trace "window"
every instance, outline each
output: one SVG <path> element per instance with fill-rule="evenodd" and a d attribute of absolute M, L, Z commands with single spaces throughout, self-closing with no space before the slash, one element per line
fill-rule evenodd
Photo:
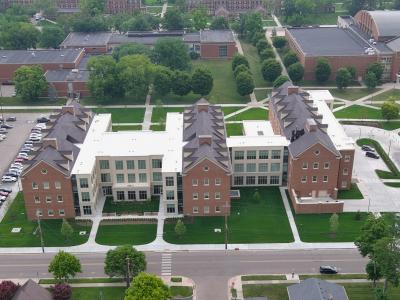
<path fill-rule="evenodd" d="M 234 172 L 244 172 L 244 164 L 234 164 Z"/>
<path fill-rule="evenodd" d="M 174 200 L 174 191 L 172 191 L 168 190 L 167 192 L 166 190 L 166 199 L 169 200 Z"/>
<path fill-rule="evenodd" d="M 227 46 L 225 45 L 221 46 L 219 46 L 218 49 L 219 57 L 227 57 L 227 51 L 228 53 Z"/>
<path fill-rule="evenodd" d="M 249 163 L 247 164 L 246 165 L 246 171 L 249 172 L 256 172 L 256 164 L 254 163 Z"/>
<path fill-rule="evenodd" d="M 259 166 L 259 170 L 257 171 L 262 172 L 268 172 L 268 164 L 266 163 L 260 163 Z"/>
<path fill-rule="evenodd" d="M 242 185 L 244 184 L 244 180 L 243 176 L 235 176 L 234 179 L 234 185 Z"/>
<path fill-rule="evenodd" d="M 193 193 L 192 196 L 193 201 L 194 200 L 198 200 L 198 193 Z"/>
<path fill-rule="evenodd" d="M 115 162 L 115 166 L 116 170 L 123 170 L 123 161 L 121 160 L 116 160 Z"/>
<path fill-rule="evenodd" d="M 329 169 L 330 167 L 330 163 L 329 162 L 325 162 L 324 165 L 324 169 Z"/>
<path fill-rule="evenodd" d="M 258 183 L 259 185 L 263 185 L 268 184 L 268 176 L 258 176 Z"/>
<path fill-rule="evenodd" d="M 197 206 L 194 206 L 192 210 L 194 214 L 197 214 L 199 211 Z"/>
<path fill-rule="evenodd" d="M 279 184 L 280 178 L 280 176 L 271 176 L 270 179 L 270 184 Z"/>
<path fill-rule="evenodd" d="M 135 174 L 131 173 L 129 173 L 127 174 L 128 178 L 128 183 L 135 183 L 136 179 L 135 178 Z"/>
<path fill-rule="evenodd" d="M 124 174 L 116 174 L 116 179 L 117 183 L 124 183 L 125 179 L 124 178 Z"/>
<path fill-rule="evenodd" d="M 46 191 L 47 190 L 50 188 L 49 183 L 50 182 L 43 182 L 43 187 Z"/>
<path fill-rule="evenodd" d="M 147 191 L 139 191 L 139 199 L 142 200 L 147 200 Z"/>
<path fill-rule="evenodd" d="M 320 151 L 319 150 L 315 150 L 314 153 L 317 157 L 320 153 Z"/>
<path fill-rule="evenodd" d="M 117 200 L 125 200 L 125 192 L 123 191 L 118 191 L 116 192 L 117 198 Z"/>
<path fill-rule="evenodd" d="M 209 206 L 204 206 L 203 210 L 204 208 L 204 214 L 209 214 Z"/>
<path fill-rule="evenodd" d="M 279 172 L 280 170 L 280 163 L 271 163 L 271 172 Z"/>
<path fill-rule="evenodd" d="M 234 155 L 235 160 L 243 160 L 244 158 L 244 151 L 236 151 L 235 150 Z"/>
<path fill-rule="evenodd" d="M 101 173 L 101 182 L 111 182 L 111 177 L 109 173 Z"/>
<path fill-rule="evenodd" d="M 302 169 L 308 169 L 308 163 L 307 162 L 303 162 Z"/>
<path fill-rule="evenodd" d="M 204 186 L 208 186 L 209 184 L 209 179 L 208 178 L 204 178 L 203 180 L 203 184 Z"/>
<path fill-rule="evenodd" d="M 38 184 L 36 182 L 32 182 L 32 189 L 38 189 Z"/>
<path fill-rule="evenodd" d="M 166 186 L 174 186 L 174 177 L 167 177 L 165 178 Z"/>
<path fill-rule="evenodd" d="M 209 167 L 208 166 L 204 166 L 203 169 L 204 171 L 208 172 L 209 171 Z"/>
<path fill-rule="evenodd" d="M 36 216 L 41 217 L 43 215 L 42 210 L 43 209 L 37 209 L 36 212 Z"/>
<path fill-rule="evenodd" d="M 139 182 L 142 183 L 148 182 L 147 181 L 147 174 L 145 173 L 140 173 L 139 176 Z"/>
<path fill-rule="evenodd" d="M 81 198 L 83 202 L 89 202 L 90 200 L 90 196 L 89 192 L 81 192 Z"/>
<path fill-rule="evenodd" d="M 307 181 L 307 175 L 306 177 L 305 175 L 301 177 L 301 181 L 302 183 L 306 183 Z"/>
<path fill-rule="evenodd" d="M 48 173 L 47 169 L 43 169 L 42 168 L 41 173 L 45 175 L 46 174 Z"/>
<path fill-rule="evenodd" d="M 313 165 L 313 169 L 319 169 L 319 163 L 318 162 L 314 162 Z"/>
<path fill-rule="evenodd" d="M 83 214 L 86 215 L 91 215 L 92 213 L 91 206 L 83 206 Z"/>
<path fill-rule="evenodd" d="M 325 175 L 323 177 L 323 182 L 328 182 L 328 177 L 329 176 Z"/>
<path fill-rule="evenodd" d="M 40 197 L 38 196 L 34 196 L 34 202 L 36 203 L 40 203 Z"/>
<path fill-rule="evenodd" d="M 63 202 L 63 196 L 61 195 L 57 195 L 57 202 Z"/>
<path fill-rule="evenodd" d="M 157 181 L 158 182 L 162 181 L 162 173 L 160 172 L 153 172 L 153 181 Z"/>
<path fill-rule="evenodd" d="M 59 214 L 60 216 L 64 216 L 65 214 L 65 210 L 63 209 L 59 209 Z"/>
<path fill-rule="evenodd" d="M 162 160 L 160 159 L 152 159 L 152 168 L 162 168 Z"/>
<path fill-rule="evenodd" d="M 88 179 L 86 178 L 80 178 L 79 180 L 80 184 L 80 188 L 88 188 Z"/>
<path fill-rule="evenodd" d="M 347 181 L 342 181 L 341 187 L 343 188 L 347 188 Z"/>
<path fill-rule="evenodd" d="M 271 153 L 271 158 L 274 159 L 280 159 L 281 157 L 281 151 L 279 150 L 272 150 Z"/>
<path fill-rule="evenodd" d="M 351 156 L 349 155 L 345 155 L 344 161 L 346 162 L 350 162 L 351 158 Z"/>
<path fill-rule="evenodd" d="M 312 182 L 315 183 L 317 182 L 317 176 L 313 175 L 315 176 L 312 176 Z"/>
<path fill-rule="evenodd" d="M 61 183 L 59 181 L 55 181 L 54 183 L 55 187 L 55 189 L 61 189 Z"/>
<path fill-rule="evenodd" d="M 222 212 L 221 211 L 219 206 L 216 206 L 215 208 L 215 212 L 218 213 Z"/>
<path fill-rule="evenodd" d="M 161 185 L 154 185 L 153 188 L 153 194 L 158 195 L 162 194 L 163 190 L 163 186 Z"/>
<path fill-rule="evenodd" d="M 255 183 L 255 176 L 246 176 L 246 184 L 249 185 L 254 185 Z"/>
<path fill-rule="evenodd" d="M 54 210 L 53 209 L 49 209 L 48 212 L 48 216 L 54 216 Z"/>
<path fill-rule="evenodd" d="M 268 159 L 268 157 L 269 151 L 267 150 L 260 150 L 259 153 L 259 159 Z"/>
<path fill-rule="evenodd" d="M 203 197 L 204 200 L 209 200 L 209 193 L 208 192 L 204 192 Z"/>
<path fill-rule="evenodd" d="M 144 160 L 139 160 L 138 163 L 138 168 L 141 169 L 146 169 L 146 161 Z"/>
<path fill-rule="evenodd" d="M 128 200 L 136 200 L 136 192 L 134 191 L 128 191 Z"/>
<path fill-rule="evenodd" d="M 167 204 L 167 213 L 175 213 L 175 204 Z"/>
<path fill-rule="evenodd" d="M 221 199 L 221 195 L 220 192 L 215 192 L 215 196 L 214 194 L 215 200 L 220 200 Z"/>
<path fill-rule="evenodd" d="M 221 181 L 222 183 L 221 178 L 215 178 L 215 185 L 217 186 L 221 185 Z"/>
<path fill-rule="evenodd" d="M 109 169 L 109 161 L 107 160 L 100 160 L 100 169 Z"/>
<path fill-rule="evenodd" d="M 343 175 L 348 175 L 348 168 L 344 168 L 343 171 Z"/>
<path fill-rule="evenodd" d="M 252 160 L 252 159 L 256 159 L 256 151 L 252 151 L 254 150 L 250 151 L 247 151 L 247 159 Z"/>
<path fill-rule="evenodd" d="M 135 168 L 135 165 L 134 160 L 128 160 L 126 161 L 127 169 L 130 169 L 131 170 Z"/>
<path fill-rule="evenodd" d="M 198 186 L 198 179 L 192 179 L 192 186 Z"/>

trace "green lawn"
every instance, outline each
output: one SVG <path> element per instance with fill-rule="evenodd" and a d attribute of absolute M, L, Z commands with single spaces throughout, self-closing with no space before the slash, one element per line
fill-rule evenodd
<path fill-rule="evenodd" d="M 192 92 L 187 95 L 183 96 L 179 96 L 172 93 L 170 93 L 166 95 L 160 95 L 156 94 L 156 93 L 152 94 L 151 100 L 151 104 L 155 104 L 160 101 L 164 104 L 182 104 L 189 105 L 193 104 L 201 98 L 201 96 L 196 94 L 193 94 Z M 205 97 L 208 98 L 210 97 Z"/>
<path fill-rule="evenodd" d="M 122 245 L 126 244 L 135 245 L 140 245 L 149 243 L 153 241 L 156 237 L 157 228 L 157 224 L 134 224 L 112 225 L 104 225 L 100 224 L 96 237 L 96 242 L 103 245 Z"/>
<path fill-rule="evenodd" d="M 241 123 L 226 123 L 227 136 L 239 136 L 243 135 L 243 124 Z"/>
<path fill-rule="evenodd" d="M 59 98 L 55 101 L 52 101 L 48 98 L 40 98 L 35 100 L 29 101 L 25 101 L 23 100 L 19 97 L 1 97 L 0 100 L 0 104 L 3 106 L 61 106 L 66 104 L 66 99 L 64 98 Z"/>
<path fill-rule="evenodd" d="M 346 124 L 362 126 L 368 126 L 380 128 L 387 130 L 392 130 L 400 128 L 400 121 L 341 121 L 342 124 Z"/>
<path fill-rule="evenodd" d="M 267 20 L 262 20 L 262 22 L 263 26 L 272 27 L 276 26 L 276 24 L 274 20 L 273 19 L 269 19 Z"/>
<path fill-rule="evenodd" d="M 368 95 L 380 90 L 381 89 L 375 89 L 371 90 L 364 88 L 353 88 L 351 89 L 331 89 L 329 90 L 333 96 L 339 98 L 352 101 L 357 100 Z"/>
<path fill-rule="evenodd" d="M 159 199 L 154 198 L 150 200 L 146 201 L 113 201 L 111 197 L 107 197 L 103 209 L 103 213 L 115 213 L 119 214 L 126 213 L 138 213 L 142 214 L 145 212 L 158 212 L 159 208 Z"/>
<path fill-rule="evenodd" d="M 93 110 L 94 112 L 99 114 L 104 113 L 111 113 L 112 115 L 112 122 L 115 123 L 142 123 L 144 118 L 145 109 L 143 108 L 108 108 L 102 107 L 100 108 L 94 108 Z"/>
<path fill-rule="evenodd" d="M 275 187 L 257 187 L 262 199 L 258 202 L 252 198 L 256 188 L 240 188 L 241 199 L 231 201 L 231 214 L 228 218 L 228 237 L 229 243 L 268 243 L 289 242 L 293 241 L 293 238 L 286 214 L 280 194 L 279 189 Z M 164 238 L 167 242 L 179 244 L 185 244 L 224 243 L 224 217 L 196 217 L 191 219 L 185 219 L 187 231 L 185 235 L 181 238 L 177 237 L 174 231 L 175 221 L 167 221 L 164 228 Z M 221 229 L 221 233 L 214 233 L 215 228 Z"/>
<path fill-rule="evenodd" d="M 40 247 L 40 235 L 36 232 L 37 226 L 37 222 L 27 220 L 25 211 L 25 207 L 22 193 L 19 193 L 0 224 L 0 247 Z M 73 220 L 69 220 L 70 225 L 74 228 L 73 236 L 68 240 L 66 240 L 60 235 L 62 220 L 41 220 L 41 223 L 45 247 L 57 247 L 77 245 L 82 244 L 86 242 L 90 233 L 91 225 L 85 226 L 79 225 Z M 11 229 L 17 227 L 22 228 L 20 233 L 11 233 Z M 79 231 L 86 231 L 86 235 L 79 235 Z"/>
<path fill-rule="evenodd" d="M 161 121 L 165 122 L 166 120 L 166 114 L 169 112 L 183 112 L 185 108 L 181 107 L 154 107 L 152 113 L 151 123 L 156 123 Z"/>
<path fill-rule="evenodd" d="M 389 187 L 400 188 L 400 182 L 387 182 L 383 184 L 385 184 L 385 185 L 389 186 Z"/>
<path fill-rule="evenodd" d="M 72 299 L 87 300 L 95 300 L 99 299 L 104 300 L 123 300 L 125 295 L 125 287 L 83 287 L 81 288 L 72 288 Z"/>
<path fill-rule="evenodd" d="M 358 187 L 356 183 L 352 183 L 351 188 L 348 190 L 340 190 L 338 193 L 338 199 L 342 200 L 345 199 L 362 199 L 364 198 Z"/>
<path fill-rule="evenodd" d="M 304 280 L 310 278 L 320 278 L 324 280 L 330 280 L 349 279 L 367 279 L 367 274 L 306 274 L 304 275 L 299 275 L 300 280 Z"/>
<path fill-rule="evenodd" d="M 139 96 L 124 96 L 116 98 L 109 98 L 101 99 L 90 96 L 81 98 L 79 102 L 83 105 L 137 105 L 141 104 L 141 105 L 145 104 L 146 96 L 147 95 L 141 95 Z"/>
<path fill-rule="evenodd" d="M 367 107 L 365 107 L 357 105 L 353 105 L 351 106 L 343 109 L 336 112 L 334 112 L 335 117 L 337 118 L 358 119 L 381 119 L 384 117 L 382 117 L 380 109 L 375 109 Z"/>
<path fill-rule="evenodd" d="M 240 40 L 243 50 L 245 56 L 249 62 L 250 68 L 253 78 L 255 86 L 256 87 L 270 87 L 271 83 L 266 82 L 263 78 L 262 76 L 261 69 L 261 61 L 257 51 L 257 48 L 243 40 Z"/>
<path fill-rule="evenodd" d="M 171 293 L 173 297 L 181 297 L 183 298 L 192 296 L 193 292 L 193 290 L 191 286 L 171 286 L 170 289 Z"/>
<path fill-rule="evenodd" d="M 250 108 L 238 114 L 233 116 L 226 119 L 226 121 L 233 121 L 252 120 L 268 120 L 268 110 L 267 110 L 260 108 Z"/>
<path fill-rule="evenodd" d="M 165 131 L 165 124 L 154 124 L 150 126 L 150 130 L 155 131 Z"/>
<path fill-rule="evenodd" d="M 254 90 L 254 91 L 257 101 L 260 101 L 268 97 L 268 93 L 269 94 L 271 93 L 271 89 L 265 89 L 261 90 Z"/>
<path fill-rule="evenodd" d="M 119 278 L 115 277 L 109 278 L 110 277 L 107 277 L 103 278 L 72 278 L 68 280 L 68 284 L 75 283 L 109 283 L 124 282 L 124 278 Z M 59 282 L 59 280 L 55 279 L 40 279 L 39 282 L 41 284 L 55 284 Z"/>
<path fill-rule="evenodd" d="M 252 281 L 273 280 L 286 280 L 286 276 L 284 275 L 244 275 L 246 276 L 241 276 L 241 280 L 244 281 Z"/>
<path fill-rule="evenodd" d="M 162 10 L 162 7 L 158 6 L 154 7 L 155 6 L 148 6 L 146 7 L 147 13 L 152 14 L 161 14 Z"/>
<path fill-rule="evenodd" d="M 225 118 L 228 115 L 241 109 L 245 107 L 222 107 L 222 113 L 223 111 Z"/>
<path fill-rule="evenodd" d="M 142 128 L 142 126 L 140 125 L 114 125 L 116 126 L 112 126 L 112 131 L 116 132 L 117 131 L 126 131 L 137 130 L 141 130 Z"/>
<path fill-rule="evenodd" d="M 396 100 L 400 100 L 400 90 L 398 89 L 394 89 L 387 91 L 376 96 L 374 96 L 372 100 L 375 101 L 385 101 L 392 97 Z"/>
<path fill-rule="evenodd" d="M 243 294 L 245 298 L 256 297 L 260 297 L 264 296 L 268 297 L 268 300 L 288 300 L 288 296 L 286 287 L 290 284 L 245 284 L 241 287 L 243 287 Z"/>

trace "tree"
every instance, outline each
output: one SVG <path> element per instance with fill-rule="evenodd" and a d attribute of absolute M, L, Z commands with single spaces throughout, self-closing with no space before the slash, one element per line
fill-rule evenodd
<path fill-rule="evenodd" d="M 397 10 L 400 10 L 400 0 L 395 0 L 394 3 L 393 8 Z"/>
<path fill-rule="evenodd" d="M 374 73 L 378 82 L 381 80 L 383 74 L 384 68 L 383 64 L 380 62 L 375 62 L 371 64 L 370 64 L 367 69 L 366 72 L 368 74 L 370 72 Z"/>
<path fill-rule="evenodd" d="M 315 70 L 315 77 L 318 83 L 325 83 L 330 78 L 331 72 L 331 67 L 327 59 L 323 58 L 319 58 L 317 61 L 317 62 Z"/>
<path fill-rule="evenodd" d="M 134 43 L 129 43 L 125 44 L 122 44 L 119 46 L 113 49 L 112 55 L 115 60 L 118 61 L 123 57 L 129 55 L 143 54 L 151 58 L 152 54 L 152 52 L 149 48 L 142 44 Z"/>
<path fill-rule="evenodd" d="M 288 72 L 288 74 L 292 81 L 296 83 L 302 80 L 304 75 L 304 68 L 300 62 L 298 62 L 289 66 L 287 70 Z"/>
<path fill-rule="evenodd" d="M 65 38 L 65 34 L 63 30 L 58 26 L 44 26 L 40 35 L 40 38 L 39 43 L 41 47 L 46 48 L 58 48 L 61 43 L 64 39 Z"/>
<path fill-rule="evenodd" d="M 175 233 L 180 239 L 184 234 L 185 236 L 186 231 L 186 227 L 182 220 L 180 219 L 179 219 L 176 224 L 175 227 Z"/>
<path fill-rule="evenodd" d="M 193 93 L 198 94 L 202 95 L 200 96 L 208 95 L 211 91 L 213 87 L 213 78 L 211 72 L 207 69 L 203 67 L 198 67 L 200 68 L 196 68 L 192 76 L 192 79 L 191 84 Z"/>
<path fill-rule="evenodd" d="M 171 90 L 172 84 L 173 74 L 169 68 L 162 66 L 158 66 L 155 70 L 154 78 L 153 81 L 153 85 L 155 92 L 159 95 L 164 95 L 168 94 Z"/>
<path fill-rule="evenodd" d="M 260 53 L 264 50 L 270 47 L 270 46 L 266 39 L 264 38 L 259 40 L 258 40 L 256 44 L 256 46 L 258 53 Z"/>
<path fill-rule="evenodd" d="M 35 48 L 39 40 L 40 33 L 38 29 L 30 23 L 18 22 L 10 22 L 3 25 L 0 34 L 0 43 L 4 49 L 25 50 L 31 48 Z"/>
<path fill-rule="evenodd" d="M 298 62 L 299 60 L 296 53 L 292 50 L 290 50 L 284 55 L 283 60 L 283 62 L 286 68 L 293 64 Z"/>
<path fill-rule="evenodd" d="M 376 284 L 376 281 L 381 279 L 382 277 L 381 270 L 380 272 L 380 267 L 372 260 L 370 260 L 367 264 L 365 269 L 366 271 L 368 280 L 372 280 L 375 287 Z"/>
<path fill-rule="evenodd" d="M 188 70 L 190 67 L 190 59 L 187 46 L 180 40 L 176 39 L 159 39 L 156 43 L 154 49 L 154 57 L 155 61 L 159 64 L 168 67 L 173 70 Z"/>
<path fill-rule="evenodd" d="M 21 97 L 25 101 L 31 101 L 36 99 L 42 95 L 46 90 L 48 85 L 43 71 L 42 67 L 37 65 L 31 66 L 22 66 L 18 68 L 15 72 L 13 80 L 15 85 L 16 94 Z"/>
<path fill-rule="evenodd" d="M 249 63 L 245 56 L 242 55 L 237 53 L 237 54 L 234 55 L 232 61 L 232 70 L 235 70 L 237 66 L 242 65 L 244 65 L 248 67 L 249 69 Z"/>
<path fill-rule="evenodd" d="M 288 76 L 284 75 L 280 75 L 273 83 L 273 87 L 277 88 L 278 87 L 279 87 L 285 83 L 286 82 L 290 80 Z"/>
<path fill-rule="evenodd" d="M 171 293 L 168 286 L 158 277 L 154 275 L 145 273 L 141 273 L 132 280 L 132 284 L 126 291 L 124 300 L 167 300 L 171 299 Z"/>
<path fill-rule="evenodd" d="M 193 23 L 194 26 L 197 31 L 205 29 L 207 25 L 207 10 L 203 7 L 201 6 L 193 11 L 192 13 Z"/>
<path fill-rule="evenodd" d="M 243 73 L 239 73 L 236 77 L 237 92 L 242 96 L 248 95 L 252 93 L 254 89 L 254 82 L 252 76 L 247 72 L 241 72 Z"/>
<path fill-rule="evenodd" d="M 56 1 L 52 0 L 35 0 L 34 3 L 34 7 L 35 7 L 37 11 L 42 11 L 44 15 L 49 16 L 55 16 L 57 12 L 57 8 Z"/>
<path fill-rule="evenodd" d="M 105 9 L 106 0 L 79 0 L 79 6 L 81 10 L 83 13 L 88 15 L 93 16 L 103 13 Z"/>
<path fill-rule="evenodd" d="M 259 12 L 249 12 L 245 14 L 241 14 L 239 17 L 239 23 L 238 30 L 241 36 L 242 35 L 247 41 L 252 42 L 255 46 L 255 43 L 259 40 L 261 35 L 258 33 L 263 32 L 262 18 Z"/>
<path fill-rule="evenodd" d="M 262 63 L 261 70 L 262 75 L 264 79 L 265 80 L 271 82 L 275 81 L 281 74 L 282 70 L 282 68 L 280 64 L 277 60 L 273 59 L 268 59 Z"/>
<path fill-rule="evenodd" d="M 360 253 L 363 257 L 368 256 L 372 258 L 374 255 L 373 248 L 375 243 L 380 239 L 388 235 L 389 231 L 388 225 L 382 217 L 376 217 L 372 214 L 370 214 L 361 228 L 361 233 L 359 237 L 355 240 L 355 244 L 357 247 Z"/>
<path fill-rule="evenodd" d="M 251 72 L 249 68 L 245 65 L 241 64 L 242 65 L 238 65 L 235 69 L 233 73 L 234 73 L 234 77 L 236 78 L 239 73 L 244 72 L 249 72 L 247 73 L 251 74 Z"/>
<path fill-rule="evenodd" d="M 330 233 L 334 235 L 336 235 L 339 227 L 339 218 L 338 214 L 334 213 L 335 214 L 332 214 L 329 220 L 330 228 Z"/>
<path fill-rule="evenodd" d="M 183 16 L 181 12 L 175 8 L 171 9 L 168 9 L 166 13 L 165 12 L 164 17 L 162 21 L 164 27 L 169 30 L 182 30 L 184 27 L 184 20 Z"/>
<path fill-rule="evenodd" d="M 78 258 L 71 254 L 63 251 L 59 251 L 54 257 L 50 263 L 48 268 L 48 272 L 52 273 L 55 279 L 61 282 L 67 282 L 69 278 L 75 277 L 76 273 L 82 273 L 80 262 Z"/>
<path fill-rule="evenodd" d="M 371 90 L 372 90 L 377 86 L 378 82 L 378 81 L 375 74 L 373 72 L 369 72 L 365 75 L 364 80 L 364 82 L 368 89 Z"/>
<path fill-rule="evenodd" d="M 124 31 L 150 31 L 152 28 L 151 24 L 148 21 L 143 15 L 139 14 L 138 16 L 132 17 L 121 24 L 121 29 Z"/>
<path fill-rule="evenodd" d="M 286 38 L 281 36 L 276 36 L 272 38 L 273 44 L 274 47 L 280 49 L 281 49 L 285 47 L 287 42 Z"/>
<path fill-rule="evenodd" d="M 19 283 L 17 286 L 14 282 L 7 280 L 5 280 L 0 283 L 0 299 L 3 300 L 11 300 L 16 292 L 20 286 Z"/>
<path fill-rule="evenodd" d="M 275 54 L 273 50 L 271 48 L 267 48 L 267 49 L 262 50 L 259 54 L 261 60 L 273 59 L 275 58 Z"/>
<path fill-rule="evenodd" d="M 63 220 L 61 228 L 61 235 L 64 236 L 65 239 L 68 240 L 72 237 L 74 231 L 72 227 L 65 218 Z"/>
<path fill-rule="evenodd" d="M 64 283 L 60 283 L 51 287 L 51 291 L 54 300 L 70 300 L 72 296 L 72 290 L 70 285 Z"/>
<path fill-rule="evenodd" d="M 375 298 L 373 299 L 378 300 L 390 300 L 388 296 L 385 294 L 383 289 L 381 288 L 376 288 L 375 291 Z"/>
<path fill-rule="evenodd" d="M 347 88 L 351 81 L 351 75 L 349 71 L 345 68 L 341 68 L 337 71 L 336 76 L 336 84 L 339 89 L 342 89 Z"/>
<path fill-rule="evenodd" d="M 107 252 L 105 260 L 105 265 L 104 269 L 106 274 L 111 277 L 117 276 L 121 276 L 125 278 L 127 286 L 129 288 L 130 278 L 137 276 L 141 272 L 146 271 L 146 259 L 144 253 L 136 250 L 136 249 L 129 245 L 122 245 L 124 246 L 119 246 L 114 249 Z"/>
<path fill-rule="evenodd" d="M 351 78 L 352 80 L 356 80 L 357 70 L 354 66 L 347 66 L 346 68 L 349 72 L 351 76 Z"/>
<path fill-rule="evenodd" d="M 103 16 L 99 15 L 100 16 L 88 16 L 84 14 L 78 14 L 73 18 L 71 26 L 73 30 L 73 31 L 82 32 L 95 32 L 106 31 L 110 28 L 108 28 L 108 24 Z"/>
<path fill-rule="evenodd" d="M 214 17 L 211 23 L 210 28 L 210 29 L 215 30 L 220 30 L 229 29 L 229 24 L 226 18 L 219 16 L 221 17 Z"/>
<path fill-rule="evenodd" d="M 261 196 L 257 188 L 253 195 L 253 198 L 256 203 L 259 203 L 261 200 Z"/>
<path fill-rule="evenodd" d="M 381 113 L 383 118 L 387 120 L 395 119 L 398 118 L 399 114 L 399 109 L 395 102 L 393 101 L 385 101 L 382 106 L 381 109 Z"/>
<path fill-rule="evenodd" d="M 174 94 L 181 96 L 187 95 L 187 94 L 191 92 L 192 87 L 191 86 L 191 77 L 189 73 L 181 71 L 175 71 L 173 78 L 172 90 Z"/>

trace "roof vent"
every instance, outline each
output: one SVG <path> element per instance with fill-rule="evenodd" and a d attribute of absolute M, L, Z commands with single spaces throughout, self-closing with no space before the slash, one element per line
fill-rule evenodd
<path fill-rule="evenodd" d="M 31 54 L 34 58 L 36 56 L 34 52 L 31 53 Z"/>

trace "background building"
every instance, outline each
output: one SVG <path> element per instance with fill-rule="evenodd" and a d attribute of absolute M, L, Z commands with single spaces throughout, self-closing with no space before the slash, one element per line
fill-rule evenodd
<path fill-rule="evenodd" d="M 262 0 L 249 0 L 245 1 L 223 0 L 188 0 L 188 6 L 189 10 L 194 9 L 199 7 L 203 7 L 207 8 L 209 14 L 215 16 L 233 17 L 234 16 L 251 11 L 255 11 L 259 12 L 263 15 L 267 15 L 267 8 L 266 1 Z"/>

